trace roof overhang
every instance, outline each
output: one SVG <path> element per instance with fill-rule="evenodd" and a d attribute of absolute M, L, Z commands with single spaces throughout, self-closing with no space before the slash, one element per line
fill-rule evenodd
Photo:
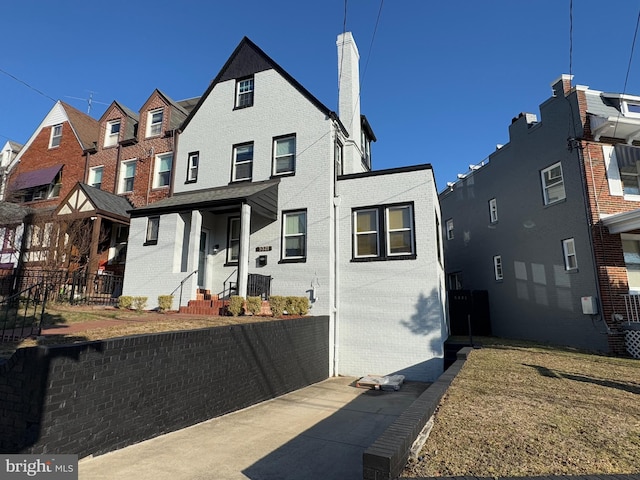
<path fill-rule="evenodd" d="M 78 182 L 72 190 L 58 206 L 55 211 L 55 215 L 61 217 L 80 218 L 95 217 L 101 217 L 118 223 L 129 224 L 129 219 L 126 209 L 130 208 L 130 204 L 125 198 L 82 184 Z"/>
<path fill-rule="evenodd" d="M 271 220 L 277 220 L 278 200 L 278 191 L 279 179 L 260 182 L 248 182 L 209 189 L 175 194 L 170 197 L 147 206 L 137 208 L 129 211 L 132 218 L 169 213 L 179 213 L 197 210 L 212 211 L 239 208 L 243 203 L 251 206 L 254 213 Z"/>
<path fill-rule="evenodd" d="M 599 215 L 602 222 L 608 229 L 611 234 L 616 234 L 629 232 L 640 229 L 640 209 L 636 209 L 631 211 L 607 215 Z"/>
<path fill-rule="evenodd" d="M 634 140 L 640 140 L 640 118 L 630 118 L 622 116 L 611 116 L 607 117 L 592 115 L 590 118 L 591 131 L 596 141 L 599 141 L 601 137 L 617 138 L 621 138 L 625 140 L 627 144 L 631 145 Z"/>

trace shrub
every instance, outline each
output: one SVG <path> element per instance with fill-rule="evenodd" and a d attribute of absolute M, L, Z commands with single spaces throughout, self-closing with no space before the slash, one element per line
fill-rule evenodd
<path fill-rule="evenodd" d="M 146 308 L 147 304 L 148 297 L 144 296 L 136 296 L 138 297 L 133 297 L 132 305 L 135 310 L 139 312 L 143 311 Z"/>
<path fill-rule="evenodd" d="M 286 311 L 291 315 L 306 315 L 309 310 L 309 301 L 307 297 L 289 296 L 291 297 L 286 297 Z"/>
<path fill-rule="evenodd" d="M 118 299 L 118 307 L 122 309 L 129 309 L 132 307 L 133 301 L 133 297 L 131 296 L 120 296 Z"/>
<path fill-rule="evenodd" d="M 300 296 L 302 297 L 297 297 L 297 304 L 298 314 L 301 315 L 307 315 L 309 311 L 310 306 L 309 299 L 304 296 Z"/>
<path fill-rule="evenodd" d="M 252 297 L 247 297 L 246 302 L 246 310 L 253 315 L 259 315 L 261 311 L 262 303 L 262 299 L 259 297 L 256 296 Z"/>
<path fill-rule="evenodd" d="M 280 296 L 270 296 L 269 301 L 271 310 L 274 317 L 278 317 L 282 316 L 287 305 L 286 301 L 286 297 Z"/>
<path fill-rule="evenodd" d="M 233 316 L 237 316 L 241 314 L 243 310 L 244 302 L 244 298 L 239 296 L 231 296 L 229 305 L 228 310 Z"/>
<path fill-rule="evenodd" d="M 158 311 L 163 312 L 171 309 L 173 304 L 173 295 L 159 295 L 158 298 Z"/>

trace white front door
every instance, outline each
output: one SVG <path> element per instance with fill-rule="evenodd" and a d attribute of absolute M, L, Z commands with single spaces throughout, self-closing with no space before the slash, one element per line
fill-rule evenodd
<path fill-rule="evenodd" d="M 206 281 L 207 259 L 209 247 L 209 233 L 207 229 L 202 229 L 201 232 L 199 246 L 198 276 L 198 287 L 203 289 L 206 288 Z"/>

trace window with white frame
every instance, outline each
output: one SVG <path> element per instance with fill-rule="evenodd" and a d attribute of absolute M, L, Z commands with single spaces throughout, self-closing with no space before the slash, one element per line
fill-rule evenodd
<path fill-rule="evenodd" d="M 541 176 L 543 191 L 544 204 L 547 205 L 560 201 L 566 198 L 563 175 L 561 163 L 559 162 L 546 168 L 541 171 Z"/>
<path fill-rule="evenodd" d="M 153 183 L 154 188 L 168 187 L 170 184 L 171 173 L 173 154 L 171 153 L 164 154 L 156 155 L 155 163 L 155 167 Z"/>
<path fill-rule="evenodd" d="M 496 198 L 493 198 L 489 200 L 489 204 L 490 222 L 493 223 L 497 222 L 498 220 L 497 202 Z"/>
<path fill-rule="evenodd" d="M 254 81 L 253 77 L 249 78 L 241 79 L 236 82 L 236 95 L 235 108 L 242 108 L 249 107 L 253 105 L 254 93 Z"/>
<path fill-rule="evenodd" d="M 413 258 L 415 251 L 413 204 L 386 205 L 353 209 L 353 260 L 379 260 Z"/>
<path fill-rule="evenodd" d="M 278 175 L 291 174 L 295 172 L 296 135 L 289 135 L 284 137 L 274 138 L 273 145 L 273 174 L 274 176 Z"/>
<path fill-rule="evenodd" d="M 445 221 L 446 235 L 447 240 L 450 240 L 454 238 L 454 226 L 453 219 L 449 219 Z"/>
<path fill-rule="evenodd" d="M 343 144 L 337 139 L 335 145 L 334 158 L 335 164 L 336 176 L 343 175 L 344 171 L 343 170 Z"/>
<path fill-rule="evenodd" d="M 498 255 L 493 257 L 494 270 L 494 274 L 495 280 L 500 281 L 498 280 L 503 280 L 503 272 L 502 261 L 501 256 Z"/>
<path fill-rule="evenodd" d="M 230 264 L 237 263 L 239 258 L 240 238 L 240 217 L 230 217 L 228 222 L 227 241 L 227 263 Z"/>
<path fill-rule="evenodd" d="M 119 139 L 119 135 L 121 123 L 121 121 L 119 120 L 108 121 L 106 127 L 104 143 L 104 147 L 111 147 L 117 145 Z"/>
<path fill-rule="evenodd" d="M 566 271 L 575 270 L 578 268 L 576 252 L 575 247 L 575 243 L 573 238 L 569 238 L 562 241 L 563 252 L 565 268 Z"/>
<path fill-rule="evenodd" d="M 186 183 L 192 183 L 197 181 L 199 164 L 199 152 L 191 152 L 188 154 L 187 177 Z"/>
<path fill-rule="evenodd" d="M 626 267 L 628 284 L 629 291 L 633 293 L 640 293 L 640 235 L 622 234 L 621 236 L 624 259 Z"/>
<path fill-rule="evenodd" d="M 149 137 L 156 136 L 160 135 L 162 131 L 163 115 L 163 108 L 158 108 L 160 109 L 155 109 L 148 112 L 147 121 L 147 131 L 146 136 Z"/>
<path fill-rule="evenodd" d="M 119 184 L 118 193 L 125 193 L 132 192 L 134 187 L 134 182 L 135 178 L 137 161 L 135 159 L 122 162 L 120 172 L 120 179 Z"/>
<path fill-rule="evenodd" d="M 306 261 L 307 228 L 307 214 L 306 210 L 283 212 L 282 239 L 282 261 Z"/>
<path fill-rule="evenodd" d="M 54 148 L 59 146 L 61 141 L 62 133 L 62 124 L 60 124 L 52 126 L 51 131 L 50 141 L 49 148 Z"/>
<path fill-rule="evenodd" d="M 245 144 L 234 146 L 233 153 L 232 182 L 252 180 L 253 149 L 253 143 L 249 143 Z"/>
<path fill-rule="evenodd" d="M 90 186 L 100 189 L 101 187 L 104 167 L 99 165 L 98 167 L 94 167 L 90 169 L 88 182 Z"/>
<path fill-rule="evenodd" d="M 147 228 L 145 241 L 145 245 L 153 245 L 157 244 L 158 239 L 159 225 L 160 221 L 160 217 L 156 216 L 157 217 L 149 217 L 147 223 Z"/>

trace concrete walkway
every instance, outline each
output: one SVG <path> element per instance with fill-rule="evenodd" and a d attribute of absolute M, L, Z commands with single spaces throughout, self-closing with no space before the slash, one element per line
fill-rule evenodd
<path fill-rule="evenodd" d="M 95 458 L 81 459 L 79 466 L 79 480 L 97 480 L 128 479 L 143 480 L 250 479 L 254 480 L 269 479 L 323 479 L 362 480 L 362 453 L 429 385 L 421 383 L 405 383 L 399 392 L 383 392 L 353 387 L 354 378 L 333 378 L 264 403 Z"/>

